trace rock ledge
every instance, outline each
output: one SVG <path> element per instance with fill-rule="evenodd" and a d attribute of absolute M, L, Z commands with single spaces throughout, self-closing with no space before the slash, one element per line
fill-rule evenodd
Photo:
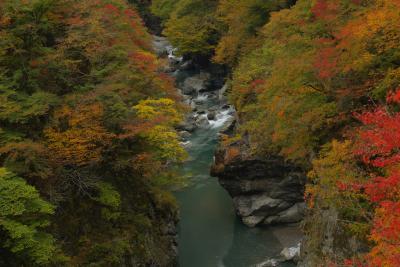
<path fill-rule="evenodd" d="M 301 221 L 304 215 L 305 205 L 303 201 L 303 195 L 306 178 L 303 170 L 299 167 L 286 162 L 280 157 L 276 156 L 272 156 L 265 158 L 249 155 L 247 147 L 241 140 L 236 143 L 224 146 L 220 145 L 215 154 L 215 162 L 211 169 L 211 175 L 219 178 L 219 182 L 228 192 L 233 199 L 234 205 L 237 213 L 242 219 L 243 223 L 251 227 L 258 225 L 267 225 L 292 223 Z"/>

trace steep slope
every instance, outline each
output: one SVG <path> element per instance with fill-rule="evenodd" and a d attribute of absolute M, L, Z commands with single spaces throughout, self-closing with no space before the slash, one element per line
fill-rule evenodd
<path fill-rule="evenodd" d="M 174 126 L 180 122 L 182 110 L 171 79 L 159 73 L 161 65 L 152 51 L 151 40 L 137 12 L 123 0 L 104 1 L 100 0 L 77 1 L 73 0 L 38 0 L 18 1 L 11 0 L 0 2 L 0 163 L 2 167 L 0 171 L 0 266 L 170 266 L 175 264 L 175 225 L 177 218 L 177 208 L 173 197 L 163 189 L 178 180 L 172 167 L 186 156 L 178 141 Z"/>
<path fill-rule="evenodd" d="M 183 53 L 201 55 L 227 65 L 232 72 L 227 84 L 231 103 L 235 105 L 238 117 L 235 132 L 225 136 L 213 171 L 222 178 L 221 182 L 233 196 L 260 194 L 260 183 L 266 183 L 271 176 L 271 159 L 282 159 L 281 173 L 288 173 L 293 164 L 309 177 L 304 196 L 308 206 L 304 223 L 305 241 L 303 245 L 304 266 L 350 265 L 375 266 L 395 266 L 399 265 L 398 211 L 398 154 L 397 147 L 398 89 L 400 85 L 399 67 L 400 61 L 399 0 L 335 1 L 328 0 L 270 1 L 278 5 L 265 9 L 259 7 L 260 2 L 248 0 L 204 2 L 184 0 L 175 3 L 173 7 L 154 1 L 154 14 L 162 14 L 166 28 L 165 32 Z M 207 31 L 196 31 L 203 45 L 192 50 L 190 33 L 205 22 Z M 254 170 L 261 170 L 258 175 L 260 182 L 252 182 Z M 252 218 L 251 225 L 265 219 L 264 215 Z M 188 21 L 204 18 L 204 20 L 192 27 Z M 249 200 L 237 205 L 238 214 L 242 214 L 241 208 Z M 260 169 L 260 160 L 268 163 Z M 206 5 L 201 8 L 189 8 L 201 4 Z M 256 198 L 250 206 L 260 203 Z M 277 177 L 285 177 L 278 174 L 272 174 Z M 246 165 L 253 160 L 254 165 Z M 244 169 L 236 169 L 242 164 Z M 262 191 L 272 189 L 267 186 Z M 260 214 L 256 208 L 254 215 Z"/>

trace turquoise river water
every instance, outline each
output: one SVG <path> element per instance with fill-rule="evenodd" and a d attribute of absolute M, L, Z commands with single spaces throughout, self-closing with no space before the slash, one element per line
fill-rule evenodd
<path fill-rule="evenodd" d="M 256 266 L 270 257 L 277 256 L 284 246 L 291 246 L 293 235 L 298 235 L 298 230 L 292 227 L 249 228 L 242 224 L 235 214 L 231 199 L 227 193 L 219 184 L 217 179 L 209 175 L 210 167 L 213 161 L 213 154 L 217 144 L 218 127 L 214 128 L 196 130 L 189 139 L 190 143 L 187 147 L 190 158 L 184 165 L 182 170 L 189 180 L 189 186 L 175 193 L 180 205 L 180 221 L 178 231 L 179 263 L 181 267 L 245 267 Z M 295 266 L 288 263 L 284 263 L 279 266 Z"/>

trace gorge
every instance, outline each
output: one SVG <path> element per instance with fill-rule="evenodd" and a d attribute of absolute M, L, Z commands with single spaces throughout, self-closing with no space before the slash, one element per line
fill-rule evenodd
<path fill-rule="evenodd" d="M 280 253 L 284 248 L 295 247 L 299 244 L 301 237 L 300 229 L 298 224 L 287 226 L 276 226 L 268 228 L 250 228 L 244 225 L 242 220 L 235 214 L 242 211 L 234 207 L 232 200 L 218 182 L 216 178 L 209 175 L 216 147 L 223 135 L 233 130 L 236 121 L 234 108 L 227 103 L 225 76 L 220 69 L 211 67 L 202 67 L 190 60 L 175 56 L 176 51 L 164 37 L 154 36 L 154 44 L 157 54 L 168 59 L 167 73 L 175 77 L 178 88 L 186 104 L 191 107 L 191 112 L 186 115 L 186 122 L 179 126 L 182 143 L 186 148 L 189 154 L 189 158 L 182 167 L 182 175 L 186 177 L 188 185 L 182 189 L 178 189 L 175 193 L 179 204 L 180 212 L 180 221 L 178 225 L 178 250 L 179 266 L 195 267 L 214 266 L 230 266 L 235 267 L 262 266 L 265 261 L 276 258 L 282 261 Z M 279 187 L 284 191 L 277 194 L 301 201 L 304 181 L 296 187 L 296 183 L 285 182 Z M 231 171 L 253 179 L 258 177 L 250 177 L 252 171 L 257 173 L 260 178 L 267 176 L 266 169 L 255 168 L 255 164 L 251 164 L 250 168 L 240 167 Z M 258 192 L 264 192 L 271 188 L 271 184 L 262 183 L 258 190 L 253 188 L 241 193 Z M 280 222 L 275 219 L 274 223 L 298 223 L 303 216 L 298 214 L 294 218 L 284 221 L 283 215 Z M 275 266 L 295 266 L 290 261 Z M 265 164 L 277 168 L 278 172 L 283 168 L 274 164 Z M 276 181 L 281 180 L 281 176 L 275 176 Z M 231 192 L 220 179 L 220 183 Z M 223 175 L 213 172 L 214 176 Z M 275 188 L 276 193 L 280 189 Z M 281 210 L 277 209 L 276 214 Z"/>
<path fill-rule="evenodd" d="M 328 267 L 400 267 L 400 0 L 30 0 L 1 0 L 0 5 L 0 266 L 65 267 L 266 267 L 271 266 Z"/>

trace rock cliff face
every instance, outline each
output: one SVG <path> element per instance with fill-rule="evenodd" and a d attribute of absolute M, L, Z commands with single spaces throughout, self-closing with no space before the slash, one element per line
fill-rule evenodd
<path fill-rule="evenodd" d="M 233 144 L 227 145 L 221 145 L 215 153 L 215 162 L 211 170 L 211 175 L 219 178 L 220 184 L 226 189 L 233 199 L 234 205 L 238 215 L 242 218 L 243 223 L 251 227 L 258 225 L 266 225 L 298 222 L 303 218 L 305 207 L 303 200 L 304 187 L 306 178 L 304 172 L 297 166 L 284 162 L 282 158 L 275 156 L 264 158 L 253 156 L 246 152 L 248 149 L 242 140 Z"/>

